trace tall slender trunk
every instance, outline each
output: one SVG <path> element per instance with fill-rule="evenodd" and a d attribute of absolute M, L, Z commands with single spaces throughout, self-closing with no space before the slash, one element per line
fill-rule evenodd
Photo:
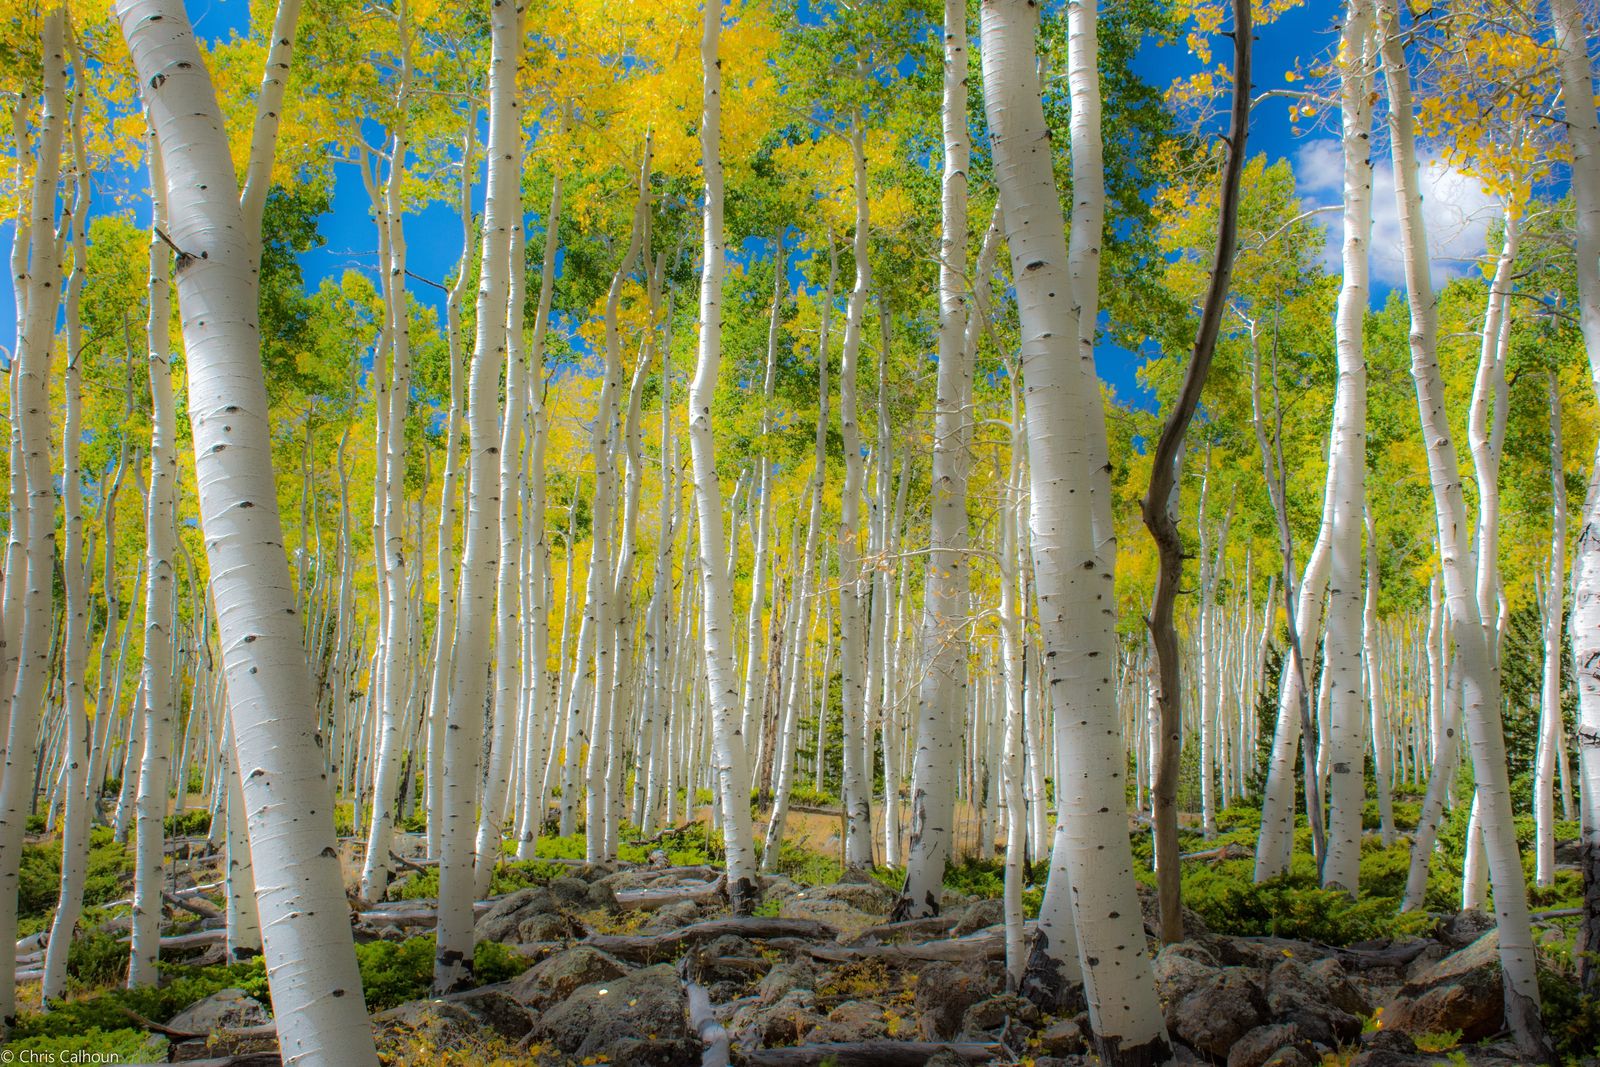
<path fill-rule="evenodd" d="M 446 336 L 449 355 L 449 391 L 444 468 L 441 479 L 440 508 L 436 529 L 437 605 L 430 670 L 426 772 L 428 856 L 437 858 L 440 853 L 444 792 L 443 757 L 447 733 L 447 705 L 451 673 L 455 620 L 457 578 L 454 542 L 459 520 L 458 472 L 461 446 L 463 401 L 461 316 L 476 236 L 472 225 L 471 194 L 477 110 L 474 106 L 469 116 L 461 164 L 458 210 L 462 232 L 462 253 L 446 305 Z M 339 625 L 344 625 L 349 587 L 349 578 L 341 567 Z M 341 509 L 341 522 L 347 523 L 348 509 Z"/>
<path fill-rule="evenodd" d="M 378 391 L 377 404 L 387 406 L 382 422 L 388 433 L 380 436 L 385 448 L 377 458 L 379 582 L 386 610 L 380 613 L 377 646 L 378 741 L 368 842 L 360 882 L 360 895 L 369 902 L 381 899 L 389 881 L 392 842 L 403 745 L 404 675 L 408 658 L 411 624 L 406 585 L 406 546 L 404 514 L 405 426 L 410 390 L 410 336 L 407 297 L 407 254 L 402 193 L 409 142 L 407 115 L 411 63 L 408 15 L 405 0 L 398 0 L 397 10 L 400 62 L 389 173 L 380 210 L 387 239 L 387 262 L 384 266 L 390 380 Z"/>
<path fill-rule="evenodd" d="M 12 365 L 14 439 L 11 470 L 22 470 L 25 489 L 25 519 L 15 515 L 13 530 L 24 530 L 21 550 L 8 560 L 7 585 L 19 587 L 19 600 L 8 608 L 8 639 L 18 643 L 10 696 L 0 800 L 0 947 L 16 941 L 18 884 L 25 819 L 31 805 L 38 732 L 50 682 L 52 651 L 52 601 L 55 553 L 55 494 L 50 461 L 50 372 L 62 277 L 55 218 L 60 159 L 67 120 L 64 8 L 43 15 L 40 41 L 43 72 L 43 104 L 25 227 L 19 219 L 17 241 L 29 249 L 26 271 L 14 274 L 20 316 L 16 350 Z M 0 967 L 0 1028 L 8 1032 L 15 1019 L 15 963 L 10 959 Z"/>
<path fill-rule="evenodd" d="M 149 316 L 147 352 L 152 406 L 149 491 L 146 503 L 146 575 L 144 649 L 142 678 L 144 735 L 136 803 L 136 849 L 131 961 L 127 979 L 129 988 L 155 984 L 158 978 L 159 924 L 162 908 L 164 821 L 168 805 L 171 758 L 177 710 L 173 681 L 175 646 L 176 604 L 174 578 L 177 490 L 176 415 L 170 368 L 172 353 L 168 335 L 171 310 L 168 249 L 158 234 L 168 226 L 162 195 L 165 184 L 161 149 L 152 139 L 150 161 L 153 218 L 149 254 Z"/>
<path fill-rule="evenodd" d="M 1534 950 L 1525 883 L 1513 828 L 1501 711 L 1501 692 L 1497 645 L 1492 636 L 1492 621 L 1483 616 L 1473 587 L 1475 575 L 1469 547 L 1461 542 L 1467 524 L 1453 437 L 1445 413 L 1443 384 L 1436 351 L 1436 303 L 1429 271 L 1428 243 L 1422 214 L 1410 79 L 1395 0 L 1378 0 L 1384 74 L 1389 101 L 1389 118 L 1402 251 L 1411 316 L 1410 346 L 1420 419 L 1427 447 L 1451 632 L 1462 668 L 1464 717 L 1470 741 L 1484 841 L 1494 892 L 1504 990 L 1506 1023 L 1523 1055 L 1543 1060 L 1550 1055 L 1540 1016 Z"/>
<path fill-rule="evenodd" d="M 968 688 L 965 628 L 969 579 L 966 552 L 968 537 L 967 478 L 970 417 L 967 409 L 975 351 L 965 344 L 969 317 L 966 296 L 968 222 L 967 191 L 969 167 L 967 9 L 964 0 L 945 0 L 942 125 L 944 146 L 939 277 L 939 354 L 933 445 L 928 565 L 924 584 L 922 654 L 917 710 L 905 883 L 894 918 L 938 914 L 955 813 L 955 779 L 960 747 L 957 723 L 965 708 Z"/>
<path fill-rule="evenodd" d="M 525 428 L 529 388 L 524 346 L 524 315 L 525 289 L 523 212 L 520 193 L 510 220 L 510 275 L 506 321 L 505 404 L 499 439 L 498 535 L 499 541 L 495 582 L 495 636 L 490 738 L 476 830 L 474 896 L 485 897 L 502 856 L 505 814 L 511 783 L 512 759 L 520 706 L 521 670 L 521 586 L 528 576 L 523 573 L 521 497 Z"/>
<path fill-rule="evenodd" d="M 732 631 L 732 565 L 725 546 L 721 490 L 715 463 L 712 410 L 721 358 L 722 296 L 725 250 L 721 148 L 721 73 L 718 49 L 723 12 L 722 0 L 709 0 L 705 5 L 701 53 L 703 84 L 701 142 L 705 187 L 703 257 L 700 299 L 700 333 L 696 367 L 689 394 L 689 432 L 700 527 L 700 556 L 704 593 L 702 630 L 713 741 L 713 766 L 723 828 L 729 896 L 736 914 L 752 911 L 759 891 L 752 834 L 745 741 L 738 720 L 738 693 Z"/>
<path fill-rule="evenodd" d="M 1168 415 L 1153 453 L 1149 486 L 1140 508 L 1158 551 L 1158 578 L 1148 624 L 1156 657 L 1161 739 L 1155 789 L 1155 859 L 1161 910 L 1161 939 L 1169 944 L 1183 939 L 1176 796 L 1182 721 L 1178 647 L 1174 613 L 1183 567 L 1183 547 L 1177 524 L 1181 467 L 1188 427 L 1198 406 L 1216 347 L 1232 273 L 1249 111 L 1252 32 L 1248 2 L 1238 0 L 1233 4 L 1235 49 L 1232 100 L 1226 160 L 1221 182 L 1217 236 L 1212 269 L 1194 345 L 1177 399 Z M 1210 767 L 1203 757 L 1201 770 L 1209 779 Z"/>
<path fill-rule="evenodd" d="M 493 632 L 496 525 L 498 516 L 499 377 L 507 346 L 513 215 L 520 218 L 521 104 L 516 82 L 523 46 L 522 8 L 512 2 L 492 2 L 489 95 L 488 172 L 482 230 L 476 332 L 468 392 L 467 430 L 470 442 L 466 516 L 443 768 L 444 786 L 441 832 L 439 910 L 433 988 L 440 994 L 471 983 L 474 942 L 475 835 L 490 650 Z"/>
<path fill-rule="evenodd" d="M 1594 994 L 1600 983 L 1600 879 L 1600 446 L 1598 442 L 1572 564 L 1572 605 L 1569 626 L 1574 671 L 1578 685 L 1578 747 L 1583 838 L 1584 917 L 1574 951 L 1585 993 Z M 1595 396 L 1600 400 L 1600 114 L 1596 110 L 1588 34 L 1578 0 L 1549 0 L 1559 69 L 1566 130 L 1572 153 L 1571 186 L 1576 208 L 1576 269 L 1579 301 L 1578 316 Z"/>
<path fill-rule="evenodd" d="M 1115 657 L 1114 615 L 1105 606 L 1113 578 L 1097 540 L 1090 491 L 1107 444 L 1085 412 L 1098 404 L 1098 384 L 1085 360 L 1069 358 L 1084 336 L 1077 305 L 1050 295 L 1063 292 L 1083 260 L 1070 261 L 1049 155 L 1035 149 L 1049 140 L 1041 101 L 1036 45 L 1038 7 L 1019 0 L 985 0 L 982 11 L 985 99 L 1022 323 L 1022 365 L 1028 392 L 1027 420 L 1035 575 L 1051 687 L 1056 693 L 1058 831 L 1055 855 L 1069 884 L 1090 1019 L 1102 1059 L 1111 1064 L 1160 1064 L 1169 1056 L 1164 1022 L 1144 944 L 1122 798 L 1126 763 L 1120 740 L 1111 678 Z M 1093 5 L 1083 2 L 1069 9 L 1070 71 L 1074 94 L 1074 159 L 1080 137 L 1098 142 L 1098 94 L 1079 96 L 1097 79 L 1098 53 Z M 1062 958 L 1046 944 L 1037 946 L 1053 962 Z M 1074 234 L 1098 248 L 1100 234 Z"/>
<path fill-rule="evenodd" d="M 258 869 L 257 892 L 282 1059 L 291 1064 L 376 1064 L 376 1058 L 357 971 L 333 832 L 331 791 L 322 767 L 316 706 L 276 500 L 256 315 L 259 227 L 243 210 L 213 86 L 183 7 L 174 0 L 125 0 L 117 9 L 167 167 L 166 197 L 173 244 L 183 251 L 175 274 L 184 323 L 197 485 L 237 758 L 249 769 L 242 784 L 252 852 Z M 299 5 L 289 0 L 280 8 L 271 54 L 286 66 L 295 27 L 283 9 Z M 257 139 L 252 156 L 271 156 L 273 138 Z"/>
<path fill-rule="evenodd" d="M 545 404 L 546 376 L 544 365 L 545 341 L 551 314 L 562 192 L 561 174 L 553 176 L 551 196 L 545 218 L 545 235 L 536 318 L 527 358 L 530 370 L 531 473 L 530 492 L 523 523 L 534 539 L 531 555 L 535 572 L 525 577 L 534 595 L 529 625 L 530 645 L 525 654 L 530 661 L 529 711 L 525 718 L 524 782 L 517 848 L 517 859 L 531 859 L 543 817 L 543 786 L 545 767 L 541 757 L 546 752 L 555 709 L 547 700 L 548 677 L 549 605 L 544 591 L 549 572 L 549 548 L 545 520 L 546 505 L 545 460 L 548 420 Z"/>
<path fill-rule="evenodd" d="M 1559 378 L 1551 371 L 1549 383 L 1549 405 L 1551 432 L 1552 521 L 1549 564 L 1541 601 L 1541 632 L 1543 645 L 1539 729 L 1535 763 L 1533 809 L 1535 824 L 1536 882 L 1540 886 L 1553 884 L 1555 868 L 1554 845 L 1554 774 L 1560 751 L 1560 737 L 1564 729 L 1561 687 L 1561 666 L 1567 512 Z"/>
<path fill-rule="evenodd" d="M 847 305 L 840 369 L 840 429 L 844 452 L 845 475 L 842 487 L 838 535 L 841 650 L 842 799 L 845 816 L 845 863 L 868 867 L 872 862 L 871 798 L 872 774 L 863 735 L 866 706 L 866 606 L 861 572 L 860 511 L 864 472 L 857 407 L 858 360 L 871 282 L 868 191 L 864 121 L 859 106 L 852 111 L 849 138 L 853 163 L 855 204 L 853 252 L 856 278 Z M 857 78 L 865 82 L 865 56 L 857 60 Z"/>
<path fill-rule="evenodd" d="M 1335 322 L 1338 379 L 1329 460 L 1330 548 L 1329 599 L 1323 673 L 1328 680 L 1330 697 L 1328 743 L 1330 781 L 1327 844 L 1322 870 L 1322 885 L 1355 894 L 1358 890 L 1365 774 L 1364 726 L 1368 715 L 1361 682 L 1363 578 L 1361 546 L 1364 526 L 1366 450 L 1366 375 L 1362 324 L 1368 309 L 1368 259 L 1372 212 L 1372 170 L 1370 136 L 1372 123 L 1371 12 L 1365 0 L 1350 0 L 1340 45 L 1344 180 L 1342 275 Z"/>
<path fill-rule="evenodd" d="M 67 283 L 65 311 L 66 361 L 63 403 L 62 457 L 63 525 L 65 540 L 61 562 L 64 588 L 63 681 L 64 750 L 61 890 L 49 933 L 41 991 L 42 1002 L 61 997 L 66 991 L 68 952 L 81 911 L 88 862 L 91 801 L 89 786 L 91 725 L 85 708 L 84 684 L 89 649 L 88 580 L 92 546 L 86 551 L 83 527 L 80 452 L 82 401 L 82 325 L 79 308 L 87 270 L 87 217 L 89 202 L 89 173 L 83 126 L 85 72 L 75 39 L 67 40 L 76 74 L 70 120 L 74 192 L 71 216 L 72 270 Z M 114 606 L 114 525 L 107 510 L 108 597 Z M 106 615 L 107 635 L 115 629 L 114 607 Z M 112 484 L 121 477 L 125 445 Z M 107 508 L 114 508 L 116 492 L 112 488 Z"/>

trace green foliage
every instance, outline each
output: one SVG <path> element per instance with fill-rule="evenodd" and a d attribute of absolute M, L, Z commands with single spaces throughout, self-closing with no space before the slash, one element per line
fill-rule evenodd
<path fill-rule="evenodd" d="M 481 941 L 475 945 L 473 971 L 476 981 L 485 985 L 506 981 L 517 976 L 530 967 L 534 961 L 518 955 L 501 943 Z"/>
<path fill-rule="evenodd" d="M 357 945 L 356 952 L 368 1011 L 377 1012 L 426 996 L 431 988 L 436 943 L 433 934 L 428 934 L 398 943 L 383 941 Z M 474 977 L 480 985 L 507 980 L 522 972 L 532 962 L 518 957 L 502 944 L 479 941 L 474 952 Z"/>
<path fill-rule="evenodd" d="M 1237 936 L 1276 936 L 1339 945 L 1376 938 L 1416 935 L 1424 931 L 1432 921 L 1425 912 L 1400 914 L 1398 908 L 1409 862 L 1410 848 L 1402 843 L 1385 850 L 1374 841 L 1361 855 L 1361 899 L 1353 900 L 1343 891 L 1322 889 L 1311 857 L 1301 852 L 1286 875 L 1261 883 L 1253 882 L 1253 860 L 1235 860 L 1212 864 L 1188 863 L 1183 872 L 1183 900 L 1214 932 Z"/>
<path fill-rule="evenodd" d="M 199 836 L 209 833 L 211 819 L 209 811 L 201 809 L 190 809 L 176 815 L 168 816 L 164 819 L 165 833 L 169 838 Z"/>
<path fill-rule="evenodd" d="M 96 988 L 119 982 L 125 978 L 129 964 L 129 946 L 116 935 L 105 931 L 97 931 L 73 939 L 68 952 L 68 979 L 78 988 Z"/>
<path fill-rule="evenodd" d="M 407 1001 L 423 997 L 430 988 L 434 965 L 435 939 L 431 934 L 399 942 L 379 941 L 356 945 L 356 953 L 368 1010 L 375 1012 L 389 1009 Z"/>
<path fill-rule="evenodd" d="M 1575 975 L 1541 967 L 1538 976 L 1543 1019 L 1547 1033 L 1556 1050 L 1558 1062 L 1571 1065 L 1590 1059 L 1600 1052 L 1600 1001 L 1582 996 Z"/>
<path fill-rule="evenodd" d="M 58 901 L 61 883 L 62 846 L 59 838 L 24 845 L 19 872 L 18 893 L 18 919 L 42 919 L 49 915 Z M 126 847 L 116 842 L 110 828 L 96 827 L 92 832 L 83 901 L 86 906 L 102 905 L 118 897 L 133 872 L 132 854 Z"/>
<path fill-rule="evenodd" d="M 12 1035 L 18 1039 L 34 1037 L 70 1038 L 97 1029 L 108 1032 L 127 1028 L 130 1012 L 159 1023 L 165 1023 L 178 1012 L 199 1000 L 227 988 L 239 988 L 265 1002 L 266 990 L 264 960 L 257 958 L 243 963 L 202 968 L 162 965 L 163 982 L 160 986 L 131 989 L 113 987 L 83 999 L 70 1000 L 55 1006 L 48 1014 L 23 1014 L 19 1020 Z"/>

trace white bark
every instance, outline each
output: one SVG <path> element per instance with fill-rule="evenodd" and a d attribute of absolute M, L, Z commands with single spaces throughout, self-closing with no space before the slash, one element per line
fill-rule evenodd
<path fill-rule="evenodd" d="M 1543 886 L 1553 884 L 1555 868 L 1554 845 L 1554 774 L 1560 753 L 1560 738 L 1564 729 L 1561 694 L 1561 667 L 1567 513 L 1560 396 L 1557 375 L 1552 371 L 1549 384 L 1549 404 L 1551 435 L 1552 518 L 1549 565 L 1541 599 L 1541 631 L 1543 646 L 1538 744 L 1535 757 L 1533 808 L 1535 828 L 1536 884 Z"/>
<path fill-rule="evenodd" d="M 506 357 L 512 216 L 520 216 L 521 106 L 516 81 L 523 45 L 520 7 L 498 2 L 491 7 L 491 53 L 488 93 L 489 100 L 488 173 L 482 231 L 476 332 L 469 386 L 468 430 L 470 445 L 466 519 L 445 747 L 439 902 L 434 989 L 441 994 L 470 984 L 474 943 L 475 830 L 479 791 L 483 719 L 488 693 L 488 669 L 493 627 L 496 528 L 498 515 L 499 371 Z"/>
<path fill-rule="evenodd" d="M 1451 630 L 1462 669 L 1464 714 L 1474 766 L 1479 811 L 1494 894 L 1504 986 L 1506 1022 L 1523 1055 L 1540 1058 L 1549 1054 L 1540 1019 L 1534 948 L 1524 880 L 1513 827 L 1500 704 L 1500 680 L 1497 643 L 1492 639 L 1491 621 L 1483 616 L 1473 587 L 1475 575 L 1469 547 L 1461 541 L 1467 525 L 1454 442 L 1445 412 L 1443 385 L 1436 352 L 1436 306 L 1429 270 L 1428 244 L 1422 216 L 1410 81 L 1394 0 L 1379 0 L 1380 26 L 1402 251 L 1411 315 L 1410 343 L 1419 414 L 1427 448 Z"/>
<path fill-rule="evenodd" d="M 715 786 L 722 819 L 729 896 L 736 913 L 752 910 L 759 891 L 752 835 L 745 743 L 737 716 L 738 685 L 733 644 L 731 570 L 723 528 L 721 490 L 715 464 L 712 409 L 721 357 L 722 289 L 724 268 L 723 181 L 721 157 L 721 75 L 718 48 L 723 12 L 722 0 L 709 0 L 705 5 L 701 55 L 703 83 L 701 141 L 705 188 L 703 257 L 700 299 L 700 332 L 697 363 L 689 394 L 690 443 L 699 517 L 701 567 L 704 593 L 702 633 L 713 742 Z"/>
<path fill-rule="evenodd" d="M 1372 164 L 1370 146 L 1373 101 L 1370 56 L 1371 10 L 1363 0 L 1350 0 L 1340 43 L 1342 136 L 1344 175 L 1342 278 L 1335 323 L 1338 375 L 1328 474 L 1330 511 L 1323 520 L 1331 524 L 1328 613 L 1323 672 L 1329 687 L 1328 769 L 1330 778 L 1327 847 L 1322 870 L 1322 885 L 1358 893 L 1364 787 L 1366 706 L 1361 675 L 1363 590 L 1362 545 L 1365 501 L 1366 387 L 1363 322 L 1368 309 L 1368 259 L 1372 217 Z"/>
<path fill-rule="evenodd" d="M 147 362 L 152 400 L 149 491 L 146 504 L 146 576 L 144 650 L 142 676 L 144 731 L 137 798 L 135 878 L 129 988 L 155 984 L 158 978 L 159 924 L 162 909 L 164 818 L 167 812 L 177 708 L 174 687 L 176 606 L 174 564 L 176 545 L 177 467 L 175 403 L 171 378 L 169 249 L 153 231 L 149 251 L 149 323 L 147 331 Z M 160 146 L 151 144 L 152 231 L 169 226 L 162 198 L 164 179 Z"/>
<path fill-rule="evenodd" d="M 217 625 L 254 858 L 258 868 L 257 896 L 282 1058 L 286 1064 L 376 1064 L 357 971 L 332 828 L 332 794 L 322 768 L 315 699 L 276 502 L 256 315 L 256 258 L 241 217 L 237 184 L 211 82 L 182 6 L 173 0 L 126 0 L 117 10 L 167 166 L 167 199 L 172 241 L 185 254 L 176 273 L 184 330 L 200 514 L 217 610 Z"/>
<path fill-rule="evenodd" d="M 1600 446 L 1598 442 L 1583 510 L 1582 529 L 1575 546 L 1572 573 L 1573 599 L 1569 624 L 1574 672 L 1578 687 L 1578 745 L 1586 916 L 1575 950 L 1585 991 L 1594 992 L 1600 972 L 1591 962 L 1600 948 Z M 1571 187 L 1576 209 L 1576 268 L 1579 303 L 1578 316 L 1595 396 L 1600 400 L 1600 114 L 1596 110 L 1588 32 L 1578 0 L 1549 0 L 1559 67 L 1566 133 L 1572 150 Z"/>
<path fill-rule="evenodd" d="M 87 717 L 84 692 L 86 664 L 89 652 L 88 575 L 92 551 L 86 551 L 83 527 L 80 454 L 82 391 L 82 325 L 79 311 L 87 266 L 87 216 L 89 200 L 89 176 L 83 126 L 85 71 L 75 41 L 68 41 L 76 73 L 70 125 L 74 167 L 74 197 L 71 215 L 72 271 L 67 284 L 65 313 L 66 347 L 62 441 L 63 528 L 65 536 L 62 558 L 65 621 L 62 657 L 62 695 L 65 724 L 62 787 L 65 794 L 62 824 L 62 885 L 50 929 L 40 996 L 44 1003 L 65 994 L 69 948 L 81 911 L 88 856 L 91 801 L 89 786 L 91 725 Z M 116 502 L 113 488 L 107 507 L 107 594 L 114 605 L 114 524 L 109 515 Z M 114 629 L 114 609 L 107 614 L 107 635 Z M 114 482 L 122 474 L 120 459 Z"/>
<path fill-rule="evenodd" d="M 975 350 L 965 344 L 969 315 L 966 303 L 967 191 L 970 150 L 967 121 L 967 10 L 964 0 L 945 0 L 942 124 L 944 148 L 939 277 L 938 375 L 934 432 L 928 565 L 924 585 L 922 655 L 916 719 L 905 887 L 895 916 L 905 918 L 938 913 L 955 815 L 955 774 L 959 753 L 958 718 L 965 711 L 968 682 L 964 634 L 968 592 L 967 448 L 970 436 L 968 407 Z"/>
<path fill-rule="evenodd" d="M 20 328 L 11 373 L 14 384 L 12 419 L 16 428 L 12 470 L 22 469 L 26 493 L 26 519 L 12 528 L 25 530 L 20 559 L 12 558 L 6 585 L 20 585 L 19 619 L 7 618 L 8 638 L 19 642 L 9 703 L 3 782 L 0 786 L 0 945 L 12 945 L 16 938 L 18 881 L 25 820 L 32 800 L 37 737 L 50 679 L 53 569 L 55 552 L 55 495 L 50 462 L 50 369 L 62 278 L 55 222 L 60 157 L 66 123 L 64 11 L 58 8 L 42 17 L 40 45 L 43 74 L 43 108 L 28 201 L 29 254 L 26 273 L 15 275 Z M 8 1030 L 15 1020 L 15 961 L 0 966 L 0 1029 Z M 19 221 L 18 241 L 24 228 Z"/>
<path fill-rule="evenodd" d="M 1047 141 L 1036 59 L 1037 7 L 1014 0 L 986 0 L 982 8 L 985 98 L 1022 322 L 1021 360 L 1026 384 L 1034 565 L 1051 688 L 1055 692 L 1059 819 L 1054 857 L 1068 877 L 1090 1018 L 1103 1061 L 1119 1064 L 1162 1062 L 1168 1055 L 1165 1027 L 1144 943 L 1122 795 L 1126 765 L 1114 702 L 1115 618 L 1106 605 L 1113 585 L 1106 540 L 1097 543 L 1091 488 L 1099 476 L 1106 439 L 1085 412 L 1099 406 L 1097 381 L 1084 361 L 1067 356 L 1086 330 L 1075 304 L 1059 298 L 1083 260 L 1070 262 L 1049 155 L 1036 149 Z M 1074 158 L 1083 137 L 1098 143 L 1097 45 L 1093 5 L 1081 2 L 1069 9 L 1070 72 L 1074 96 Z M 1098 248 L 1099 232 L 1078 233 L 1082 220 L 1075 217 L 1074 237 Z M 1041 949 L 1055 960 L 1041 914 Z M 1075 181 L 1076 198 L 1090 191 Z"/>
<path fill-rule="evenodd" d="M 867 643 L 864 586 L 861 575 L 860 510 L 864 473 L 857 408 L 858 359 L 871 280 L 867 174 L 863 118 L 859 106 L 852 111 L 850 133 L 855 204 L 853 252 L 856 279 L 848 299 L 840 365 L 840 429 L 844 453 L 845 474 L 841 494 L 838 541 L 841 690 L 842 801 L 845 814 L 845 864 L 869 866 L 873 862 L 870 808 L 872 781 L 870 761 L 865 741 Z M 857 62 L 857 79 L 865 80 L 864 57 Z"/>

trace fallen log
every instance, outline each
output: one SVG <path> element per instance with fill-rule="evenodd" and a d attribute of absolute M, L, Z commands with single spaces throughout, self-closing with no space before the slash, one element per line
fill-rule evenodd
<path fill-rule="evenodd" d="M 822 1043 L 753 1051 L 745 1054 L 744 1061 L 752 1067 L 812 1067 L 826 1060 L 843 1067 L 921 1067 L 936 1055 L 947 1051 L 971 1063 L 983 1063 L 1006 1054 L 1002 1044 L 986 1042 L 900 1042 L 889 1039 L 844 1043 Z"/>
<path fill-rule="evenodd" d="M 807 951 L 815 958 L 830 962 L 843 962 L 866 958 L 880 958 L 905 962 L 968 962 L 1003 958 L 1005 953 L 1005 938 L 1003 929 L 992 928 L 961 938 L 936 940 L 907 945 L 854 945 L 812 944 Z"/>
<path fill-rule="evenodd" d="M 175 893 L 163 890 L 162 897 L 172 907 L 187 911 L 204 919 L 216 919 L 223 918 L 223 911 L 199 894 L 195 894 L 187 898 L 180 897 Z"/>
<path fill-rule="evenodd" d="M 618 904 L 624 911 L 653 910 L 678 902 L 702 903 L 725 899 L 724 880 L 719 877 L 709 882 L 695 883 L 667 888 L 620 891 L 615 893 Z"/>
<path fill-rule="evenodd" d="M 868 927 L 850 940 L 847 944 L 858 945 L 881 942 L 887 938 L 901 935 L 912 936 L 928 936 L 948 932 L 959 922 L 959 916 L 952 914 L 907 919 Z"/>
<path fill-rule="evenodd" d="M 697 923 L 675 930 L 652 935 L 615 935 L 591 934 L 583 944 L 619 957 L 641 962 L 668 956 L 677 956 L 683 948 L 724 934 L 757 939 L 792 937 L 833 940 L 840 932 L 831 925 L 813 920 L 734 916 Z"/>

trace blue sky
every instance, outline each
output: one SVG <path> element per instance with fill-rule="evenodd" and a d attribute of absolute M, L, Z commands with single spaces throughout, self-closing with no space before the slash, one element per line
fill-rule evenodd
<path fill-rule="evenodd" d="M 1473 181 L 1433 164 L 1425 175 L 1425 202 L 1436 254 L 1435 273 L 1439 281 L 1466 268 L 1468 260 L 1482 252 L 1484 231 L 1495 210 Z M 1288 117 L 1288 101 L 1275 99 L 1258 106 L 1251 123 L 1250 152 L 1292 160 L 1306 201 L 1322 206 L 1339 202 L 1342 161 L 1333 132 L 1322 128 L 1295 135 Z M 303 256 L 302 263 L 309 287 L 352 268 L 371 271 L 375 267 L 376 235 L 361 181 L 353 165 L 337 165 L 332 210 L 318 221 L 326 245 Z M 1257 91 L 1285 86 L 1285 72 L 1324 53 L 1334 43 L 1336 5 L 1314 0 L 1259 30 L 1255 56 Z M 442 281 L 460 257 L 460 227 L 450 204 L 437 204 L 408 218 L 406 227 L 412 268 L 425 277 Z M 1400 279 L 1395 247 L 1399 234 L 1394 216 L 1392 173 L 1380 158 L 1375 171 L 1374 302 L 1381 303 Z M 197 30 L 205 38 L 218 39 L 246 29 L 249 5 L 241 0 L 198 0 L 190 6 Z M 1135 66 L 1148 81 L 1163 86 L 1195 69 L 1195 62 L 1181 41 L 1169 46 L 1146 45 Z M 1102 375 L 1124 398 L 1136 398 L 1136 356 L 1106 345 L 1097 360 Z M 13 295 L 9 280 L 0 287 L 0 345 L 9 351 L 14 339 Z M 416 298 L 442 303 L 442 295 L 427 285 L 412 286 Z M 1329 261 L 1332 266 L 1338 226 L 1337 215 L 1322 216 L 1330 228 Z M 0 223 L 0 247 L 9 247 L 12 225 Z M 1219 41 L 1218 58 L 1230 55 L 1224 41 Z"/>

